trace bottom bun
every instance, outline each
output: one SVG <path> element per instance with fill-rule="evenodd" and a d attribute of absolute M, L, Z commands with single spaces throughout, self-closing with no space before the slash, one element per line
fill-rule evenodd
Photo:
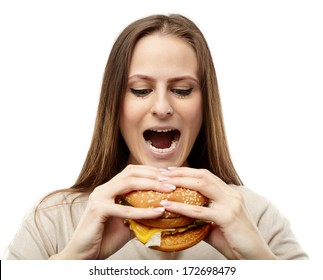
<path fill-rule="evenodd" d="M 161 242 L 160 246 L 151 246 L 150 248 L 162 251 L 169 252 L 178 251 L 186 249 L 191 247 L 195 245 L 205 238 L 207 235 L 209 231 L 211 226 L 210 223 L 206 223 L 201 226 L 187 230 L 186 231 L 173 234 L 166 234 L 162 235 Z"/>

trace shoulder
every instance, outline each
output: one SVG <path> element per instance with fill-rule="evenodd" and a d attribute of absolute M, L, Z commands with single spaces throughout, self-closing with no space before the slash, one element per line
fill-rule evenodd
<path fill-rule="evenodd" d="M 54 223 L 61 223 L 63 222 L 61 218 L 64 217 L 68 218 L 69 217 L 72 219 L 73 223 L 77 223 L 80 217 L 83 213 L 86 207 L 88 200 L 88 194 L 81 193 L 77 192 L 71 192 L 59 191 L 50 194 L 41 199 L 33 208 L 31 211 L 35 214 L 35 218 L 38 220 L 48 220 Z"/>
<path fill-rule="evenodd" d="M 39 210 L 48 210 L 52 208 L 56 208 L 75 205 L 77 207 L 86 204 L 88 199 L 88 194 L 81 193 L 77 192 L 65 191 L 59 191 L 48 194 L 39 201 L 35 207 Z"/>
<path fill-rule="evenodd" d="M 291 229 L 289 220 L 287 219 L 271 201 L 247 187 L 230 185 L 234 189 L 241 193 L 244 199 L 244 202 L 250 214 L 262 236 L 276 256 L 282 259 L 308 259 L 307 255 L 301 247 Z"/>
<path fill-rule="evenodd" d="M 249 200 L 250 199 L 255 198 L 263 200 L 268 202 L 268 200 L 264 197 L 253 190 L 246 186 L 243 186 L 230 184 L 229 187 L 230 187 L 235 190 L 241 193 L 245 199 Z"/>
<path fill-rule="evenodd" d="M 80 217 L 83 213 L 86 207 L 88 199 L 88 195 L 80 193 L 72 192 L 58 191 L 49 194 L 40 199 L 27 213 L 22 221 L 27 225 L 42 225 L 44 229 L 50 225 L 57 225 L 62 223 L 70 217 L 73 221 L 73 223 L 77 223 Z M 67 217 L 63 220 L 62 217 Z"/>
<path fill-rule="evenodd" d="M 44 197 L 37 203 L 30 210 L 26 215 L 21 223 L 19 228 L 14 238 L 8 248 L 8 259 L 45 259 L 63 249 L 71 237 L 79 220 L 85 209 L 87 202 L 88 196 L 84 194 L 78 193 L 58 191 L 50 194 Z"/>
<path fill-rule="evenodd" d="M 270 200 L 253 190 L 245 186 L 230 185 L 230 187 L 241 193 L 244 200 L 244 203 L 249 213 L 256 224 L 261 231 L 266 231 L 274 224 L 280 223 L 286 225 L 290 224 L 288 220 Z"/>

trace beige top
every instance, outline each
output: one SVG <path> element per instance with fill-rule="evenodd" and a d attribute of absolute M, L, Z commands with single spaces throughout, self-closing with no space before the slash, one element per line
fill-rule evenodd
<path fill-rule="evenodd" d="M 56 254 L 64 248 L 70 239 L 81 216 L 86 207 L 87 201 L 87 197 L 83 196 L 76 197 L 76 194 L 68 195 L 65 193 L 59 193 L 51 196 L 42 203 L 38 209 L 37 220 L 37 226 L 35 222 L 35 207 L 26 215 L 15 237 L 8 247 L 5 257 L 7 259 L 29 259 L 34 260 L 47 259 L 52 255 Z M 242 193 L 246 204 L 249 211 L 264 238 L 275 255 L 281 259 L 307 259 L 308 257 L 299 244 L 291 230 L 288 220 L 279 212 L 275 206 L 266 199 L 246 187 L 235 186 L 231 186 Z M 117 252 L 108 259 L 201 259 L 225 259 L 225 257 L 214 248 L 203 241 L 189 249 L 177 252 L 168 253 L 147 248 L 136 239 L 133 239 Z"/>

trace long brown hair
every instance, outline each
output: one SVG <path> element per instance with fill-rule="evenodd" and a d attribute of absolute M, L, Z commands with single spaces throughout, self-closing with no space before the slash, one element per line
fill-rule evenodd
<path fill-rule="evenodd" d="M 113 46 L 105 69 L 92 141 L 82 169 L 71 191 L 90 192 L 96 187 L 108 181 L 126 166 L 129 155 L 129 151 L 119 131 L 119 123 L 122 99 L 126 90 L 129 67 L 134 47 L 141 38 L 156 32 L 173 35 L 183 39 L 192 46 L 196 53 L 198 62 L 199 79 L 203 98 L 203 124 L 199 134 L 190 154 L 188 160 L 190 166 L 196 168 L 204 168 L 208 169 L 227 183 L 243 185 L 232 163 L 229 153 L 224 127 L 216 74 L 210 52 L 206 41 L 202 33 L 192 21 L 182 15 L 154 15 L 138 20 L 127 26 L 119 36 Z"/>

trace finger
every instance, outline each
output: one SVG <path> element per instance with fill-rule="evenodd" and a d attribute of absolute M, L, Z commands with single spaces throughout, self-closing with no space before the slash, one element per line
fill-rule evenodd
<path fill-rule="evenodd" d="M 101 186 L 100 187 L 105 190 L 106 194 L 113 197 L 113 196 L 120 195 L 136 190 L 152 190 L 162 192 L 169 192 L 174 190 L 175 186 L 164 180 L 168 179 L 163 174 L 166 170 L 161 169 L 149 166 L 129 165 L 121 172 L 109 181 Z"/>
<path fill-rule="evenodd" d="M 239 226 L 234 228 L 243 228 L 244 224 L 250 223 L 251 219 L 245 206 L 242 195 L 238 195 L 233 199 L 229 199 L 227 204 L 223 204 L 211 201 L 213 202 L 208 206 L 210 207 L 206 207 L 191 205 L 165 200 L 161 201 L 161 205 L 168 211 L 197 219 L 200 219 L 214 222 L 216 224 L 221 227 L 227 227 L 238 222 Z"/>
<path fill-rule="evenodd" d="M 162 203 L 161 204 L 167 211 L 196 219 L 198 219 L 206 221 L 211 221 L 216 222 L 214 211 L 214 210 L 208 207 L 205 207 L 192 205 L 176 202 L 165 200 L 164 200 L 160 202 Z"/>
<path fill-rule="evenodd" d="M 138 165 L 127 165 L 122 171 L 116 175 L 113 179 L 120 180 L 124 178 L 131 177 L 140 177 L 153 179 L 157 179 L 159 170 L 156 168 L 150 166 Z"/>
<path fill-rule="evenodd" d="M 156 179 L 156 180 L 160 179 L 163 173 L 167 172 L 167 170 L 165 169 L 157 168 L 152 166 L 142 165 L 128 165 L 124 170 L 117 175 L 118 176 L 122 177 L 126 176 L 144 178 Z"/>
<path fill-rule="evenodd" d="M 111 216 L 118 217 L 126 219 L 152 219 L 157 218 L 163 215 L 165 209 L 164 207 L 150 208 L 140 208 L 134 207 L 115 204 L 113 205 L 115 206 L 107 206 L 108 209 L 106 210 L 110 217 Z"/>
<path fill-rule="evenodd" d="M 169 182 L 177 186 L 181 186 L 187 188 L 198 191 L 210 199 L 215 200 L 219 199 L 225 195 L 231 192 L 231 188 L 224 182 L 218 177 L 209 171 L 204 169 L 197 169 L 185 167 L 178 168 L 170 168 L 168 172 L 165 175 L 170 178 Z"/>
<path fill-rule="evenodd" d="M 168 182 L 155 180 L 156 179 L 139 178 L 129 177 L 131 178 L 126 178 L 116 184 L 112 191 L 116 194 L 119 195 L 125 194 L 133 191 L 137 191 L 150 190 L 160 192 L 170 192 L 176 189 L 176 186 Z"/>

